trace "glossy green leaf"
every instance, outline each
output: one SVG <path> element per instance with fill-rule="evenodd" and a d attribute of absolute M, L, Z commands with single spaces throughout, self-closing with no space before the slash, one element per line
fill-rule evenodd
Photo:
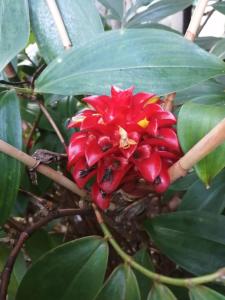
<path fill-rule="evenodd" d="M 218 82 L 214 79 L 210 79 L 197 85 L 181 91 L 177 93 L 176 99 L 175 100 L 175 104 L 178 105 L 182 104 L 189 101 L 196 102 L 204 104 L 209 104 L 216 105 L 220 104 L 224 101 L 225 97 L 224 84 Z"/>
<path fill-rule="evenodd" d="M 14 1 L 8 0 L 1 0 L 0 3 L 0 54 L 1 52 L 0 59 L 0 72 L 17 54 L 17 53 L 25 47 L 29 37 L 29 14 L 27 0 Z"/>
<path fill-rule="evenodd" d="M 223 1 L 224 2 L 219 2 L 214 4 L 213 7 L 218 11 L 223 14 L 225 14 L 225 2 Z"/>
<path fill-rule="evenodd" d="M 0 152 L 0 168 L 2 171 L 0 174 L 0 224 L 3 224 L 9 216 L 11 212 L 16 199 L 17 194 L 19 186 L 20 178 L 20 163 L 16 160 Z M 6 92 L 0 93 L 0 139 L 1 139 L 14 146 L 20 150 L 22 146 L 22 127 L 19 108 L 19 100 L 16 95 L 14 91 Z"/>
<path fill-rule="evenodd" d="M 188 189 L 189 189 L 190 186 L 195 183 L 198 179 L 197 174 L 196 176 L 195 172 L 190 172 L 192 173 L 189 173 L 184 177 L 181 178 L 176 181 L 171 185 L 170 185 L 169 189 L 173 190 L 174 191 L 184 191 Z"/>
<path fill-rule="evenodd" d="M 95 300 L 140 300 L 140 292 L 138 286 L 137 281 L 133 272 L 131 268 L 127 265 L 121 265 L 115 269 L 103 287 L 99 292 Z"/>
<path fill-rule="evenodd" d="M 182 37 L 174 33 L 166 31 L 154 29 L 129 29 L 131 30 L 112 31 L 99 35 L 96 39 L 91 41 L 85 46 L 68 52 L 55 60 L 45 69 L 36 82 L 36 92 L 43 92 L 67 95 L 76 94 L 109 93 L 110 88 L 113 84 L 124 88 L 132 85 L 136 86 L 138 90 L 150 91 L 160 94 L 176 91 L 189 87 L 209 78 L 225 72 L 225 64 L 214 56 L 210 55 L 195 45 L 187 41 Z"/>
<path fill-rule="evenodd" d="M 26 271 L 26 263 L 22 253 L 20 253 L 17 258 L 13 269 L 11 274 L 10 285 L 9 283 L 8 294 L 9 300 L 15 298 L 17 290 L 22 279 Z M 0 272 L 2 271 L 5 265 L 7 259 L 10 253 L 11 249 L 5 245 L 1 243 L 0 244 Z"/>
<path fill-rule="evenodd" d="M 215 291 L 204 286 L 198 286 L 191 288 L 189 292 L 190 298 L 190 300 L 225 300 L 225 296 L 222 295 Z"/>
<path fill-rule="evenodd" d="M 142 300 L 146 300 L 149 292 L 149 290 L 152 285 L 152 281 L 144 275 L 138 271 L 134 270 L 134 272 L 136 276 L 140 291 L 141 297 Z M 139 250 L 134 256 L 135 261 L 137 262 L 146 268 L 153 271 L 154 269 L 151 259 L 149 254 L 145 248 L 143 248 Z"/>
<path fill-rule="evenodd" d="M 88 237 L 73 241 L 72 241 L 55 248 L 39 259 L 29 270 L 22 281 L 17 294 L 16 300 L 26 300 L 30 299 L 35 300 L 62 300 L 81 299 L 90 300 L 94 298 L 102 284 L 104 279 L 107 262 L 108 252 L 108 246 L 105 241 L 98 237 Z"/>
<path fill-rule="evenodd" d="M 167 286 L 160 284 L 154 284 L 148 296 L 147 300 L 162 300 L 160 299 L 167 300 L 175 300 L 177 299 L 172 292 Z"/>
<path fill-rule="evenodd" d="M 58 0 L 57 4 L 61 14 L 70 39 L 75 48 L 93 39 L 99 33 L 103 32 L 103 26 L 97 10 L 92 0 Z M 44 59 L 48 63 L 60 54 L 64 52 L 64 48 L 59 35 L 52 16 L 45 0 L 29 0 L 29 4 L 31 20 L 32 29 L 36 37 L 40 51 Z"/>
<path fill-rule="evenodd" d="M 190 300 L 188 293 L 188 291 L 186 287 L 175 286 L 171 285 L 170 288 L 170 289 L 175 296 L 178 300 Z"/>
<path fill-rule="evenodd" d="M 143 6 L 149 5 L 150 3 L 154 1 L 155 0 L 137 0 L 135 1 L 136 7 L 137 8 Z"/>
<path fill-rule="evenodd" d="M 211 53 L 215 55 L 221 59 L 224 59 L 225 57 L 225 39 L 223 38 L 217 42 L 212 48 L 210 51 Z M 225 9 L 225 6 L 224 7 Z"/>
<path fill-rule="evenodd" d="M 182 148 L 185 153 L 194 145 L 214 127 L 220 121 L 225 117 L 225 109 L 223 106 L 221 107 L 198 104 L 192 103 L 186 103 L 181 109 L 179 113 L 178 122 L 178 134 L 180 143 Z M 195 169 L 200 179 L 208 186 L 213 178 L 224 168 L 225 164 L 224 155 L 225 157 L 225 144 L 223 144 L 214 151 L 208 155 L 198 163 L 196 164 Z"/>
<path fill-rule="evenodd" d="M 110 12 L 111 17 L 114 19 L 121 21 L 123 17 L 124 1 L 122 0 L 112 0 L 114 1 L 108 0 L 98 0 L 98 2 L 99 2 L 107 8 Z"/>
<path fill-rule="evenodd" d="M 164 30 L 168 31 L 173 32 L 180 35 L 181 34 L 177 31 L 173 29 L 172 28 L 162 24 L 156 23 L 145 23 L 141 24 L 136 24 L 132 26 L 132 28 L 136 28 L 143 29 L 143 28 L 156 29 Z"/>
<path fill-rule="evenodd" d="M 195 41 L 195 43 L 201 47 L 202 48 L 206 50 L 210 50 L 221 38 L 216 37 L 212 36 L 207 36 L 205 37 L 198 37 Z"/>
<path fill-rule="evenodd" d="M 71 134 L 68 129 L 67 127 L 69 118 L 70 118 L 75 115 L 78 109 L 77 104 L 77 99 L 74 97 L 62 97 L 55 95 L 48 95 L 44 98 L 46 99 L 45 104 L 46 108 L 54 121 L 58 127 L 66 142 L 68 142 Z M 39 126 L 40 128 L 45 130 L 54 132 L 54 130 L 49 122 L 43 114 L 40 119 Z"/>
<path fill-rule="evenodd" d="M 131 15 L 132 16 L 135 15 L 137 13 L 138 9 L 143 8 L 143 6 L 147 6 L 148 5 L 155 0 L 135 0 L 137 1 L 133 1 L 131 7 L 127 10 L 125 14 L 124 19 L 125 20 L 129 19 Z"/>
<path fill-rule="evenodd" d="M 184 9 L 189 6 L 192 5 L 193 0 L 178 0 L 180 1 L 174 0 L 160 0 L 158 1 L 153 1 L 147 8 L 147 9 L 136 14 L 130 18 L 128 16 L 128 22 L 126 26 L 130 27 L 136 24 L 138 24 L 148 22 L 148 23 L 153 22 L 157 22 L 164 18 L 177 12 Z"/>
<path fill-rule="evenodd" d="M 27 240 L 26 245 L 26 249 L 27 253 L 32 260 L 32 264 L 33 263 L 45 253 L 52 249 L 55 245 L 56 246 L 50 235 L 49 236 L 48 232 L 43 229 L 41 229 L 32 234 L 32 236 Z"/>
<path fill-rule="evenodd" d="M 180 266 L 190 272 L 196 274 L 204 274 L 213 272 L 225 265 L 225 238 L 224 234 L 225 216 L 212 214 L 207 212 L 199 211 L 183 211 L 159 216 L 145 222 L 145 228 L 161 251 Z"/>
<path fill-rule="evenodd" d="M 197 181 L 190 186 L 190 187 L 182 199 L 182 201 L 179 207 L 179 210 L 201 210 L 208 211 L 214 213 L 222 213 L 225 207 L 225 173 L 224 171 L 217 175 L 216 178 L 211 182 L 210 188 L 206 189 L 205 185 L 201 181 Z"/>

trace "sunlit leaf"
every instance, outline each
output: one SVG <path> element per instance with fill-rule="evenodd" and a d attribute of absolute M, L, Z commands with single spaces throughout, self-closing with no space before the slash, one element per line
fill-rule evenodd
<path fill-rule="evenodd" d="M 103 26 L 97 10 L 92 0 L 57 0 L 57 5 L 61 14 L 64 23 L 73 46 L 76 48 L 94 38 L 98 34 L 103 32 Z M 53 59 L 64 52 L 64 48 L 52 16 L 47 4 L 46 0 L 29 0 L 29 5 L 31 17 L 31 21 L 32 29 L 35 35 L 42 55 L 46 62 L 49 63 Z"/>
<path fill-rule="evenodd" d="M 217 124 L 225 117 L 225 109 L 223 106 L 221 107 L 198 104 L 192 103 L 186 103 L 181 109 L 179 113 L 178 122 L 178 134 L 180 143 L 182 148 L 185 153 L 213 128 Z M 214 151 L 208 155 L 198 163 L 196 164 L 195 169 L 199 177 L 206 185 L 210 185 L 211 180 L 222 170 L 225 165 L 224 154 L 225 156 L 225 144 L 223 144 Z"/>
<path fill-rule="evenodd" d="M 25 47 L 29 37 L 29 13 L 27 0 L 14 1 L 8 0 L 1 0 L 0 3 L 0 72 L 17 54 L 17 53 Z"/>
<path fill-rule="evenodd" d="M 225 72 L 225 64 L 213 55 L 210 55 L 195 45 L 187 41 L 182 37 L 174 33 L 162 30 L 152 29 L 128 29 L 130 30 L 113 31 L 107 32 L 98 36 L 95 40 L 91 40 L 86 46 L 69 51 L 52 62 L 42 73 L 36 82 L 36 92 L 43 92 L 67 95 L 78 94 L 94 94 L 109 93 L 111 85 L 116 85 L 122 88 L 128 87 L 132 85 L 136 86 L 137 90 L 154 92 L 162 94 L 183 89 Z"/>

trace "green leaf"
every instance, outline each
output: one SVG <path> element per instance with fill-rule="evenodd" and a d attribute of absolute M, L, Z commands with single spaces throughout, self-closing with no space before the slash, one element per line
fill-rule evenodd
<path fill-rule="evenodd" d="M 170 185 L 169 189 L 173 190 L 174 191 L 184 191 L 189 189 L 191 185 L 195 183 L 198 179 L 196 174 L 194 173 L 196 172 L 190 172 L 192 173 L 188 173 L 186 176 L 179 179 L 171 185 Z"/>
<path fill-rule="evenodd" d="M 190 297 L 190 300 L 225 300 L 225 296 L 222 295 L 213 290 L 208 288 L 204 286 L 196 286 L 191 288 L 190 289 L 189 293 Z"/>
<path fill-rule="evenodd" d="M 33 263 L 45 253 L 50 250 L 55 246 L 55 244 L 48 232 L 42 229 L 41 229 L 37 231 L 27 240 L 26 245 L 26 250 L 29 256 L 32 260 L 32 264 Z"/>
<path fill-rule="evenodd" d="M 61 300 L 82 299 L 89 300 L 93 299 L 102 285 L 105 274 L 108 254 L 108 246 L 106 242 L 100 238 L 96 237 L 88 237 L 67 243 L 55 248 L 39 259 L 29 270 L 26 274 L 20 285 L 16 299 L 21 300 L 29 299 L 36 300 Z"/>
<path fill-rule="evenodd" d="M 193 185 L 192 184 L 182 199 L 182 201 L 179 207 L 179 211 L 190 210 L 203 210 L 208 211 L 214 213 L 222 213 L 225 207 L 225 173 L 224 171 L 217 175 L 216 177 L 212 182 L 210 187 L 208 190 L 200 181 L 196 181 Z"/>
<path fill-rule="evenodd" d="M 189 297 L 187 288 L 178 286 L 172 286 L 171 284 L 170 289 L 176 297 L 179 300 L 187 300 L 191 299 Z"/>
<path fill-rule="evenodd" d="M 102 289 L 99 292 L 95 300 L 140 300 L 140 292 L 138 286 L 137 281 L 133 272 L 131 268 L 127 265 L 119 265 L 121 266 L 117 267 L 106 282 Z"/>
<path fill-rule="evenodd" d="M 162 24 L 156 23 L 144 23 L 142 24 L 136 24 L 131 27 L 133 28 L 137 28 L 144 29 L 142 28 L 157 29 L 164 30 L 176 33 L 176 34 L 180 34 L 179 32 L 173 29 L 172 28 Z"/>
<path fill-rule="evenodd" d="M 147 300 L 162 300 L 160 299 L 167 300 L 175 300 L 177 299 L 172 292 L 167 286 L 160 284 L 154 284 L 148 296 Z"/>
<path fill-rule="evenodd" d="M 218 11 L 223 14 L 225 14 L 225 2 L 220 2 L 216 3 L 213 5 L 212 6 Z"/>
<path fill-rule="evenodd" d="M 112 0 L 114 1 L 108 0 L 98 0 L 98 2 L 99 2 L 103 5 L 108 9 L 109 9 L 111 16 L 114 19 L 121 21 L 123 17 L 123 13 L 124 5 L 123 0 Z"/>
<path fill-rule="evenodd" d="M 221 59 L 224 59 L 225 57 L 225 38 L 223 38 L 217 42 L 212 48 L 210 51 L 211 53 L 215 55 Z M 225 9 L 225 6 L 224 7 Z"/>
<path fill-rule="evenodd" d="M 144 275 L 138 271 L 134 270 L 139 287 L 142 300 L 146 300 L 149 292 L 149 290 L 152 285 L 152 281 Z M 146 249 L 144 248 L 140 249 L 134 256 L 134 260 L 146 268 L 153 271 L 154 269 L 151 259 Z"/>
<path fill-rule="evenodd" d="M 62 97 L 55 95 L 48 95 L 44 98 L 46 99 L 45 104 L 45 106 L 52 118 L 55 122 L 61 133 L 66 141 L 67 142 L 68 142 L 71 134 L 67 127 L 69 118 L 70 118 L 75 115 L 78 109 L 77 105 L 77 101 L 79 101 L 74 97 Z M 43 114 L 40 119 L 39 126 L 39 128 L 50 131 L 54 132 L 54 130 L 49 122 Z"/>
<path fill-rule="evenodd" d="M 1 52 L 0 59 L 0 72 L 17 54 L 17 53 L 25 47 L 29 37 L 29 14 L 27 0 L 14 1 L 8 0 L 1 0 L 0 3 L 0 54 Z"/>
<path fill-rule="evenodd" d="M 134 4 L 133 2 L 131 6 L 127 11 L 124 19 L 130 18 L 128 17 L 131 15 L 137 14 L 135 13 L 139 10 L 138 9 L 148 5 L 155 0 L 136 0 Z"/>
<path fill-rule="evenodd" d="M 19 186 L 20 180 L 20 163 L 16 160 L 0 152 L 0 169 L 5 171 L 0 172 L 0 224 L 3 224 L 9 216 L 11 212 L 15 202 Z M 19 100 L 16 95 L 14 91 L 9 92 L 5 93 L 4 92 L 0 93 L 0 139 L 1 139 L 19 149 L 23 148 L 22 147 L 22 127 L 19 108 Z"/>
<path fill-rule="evenodd" d="M 180 1 L 174 0 L 159 0 L 158 2 L 154 1 L 149 5 L 147 9 L 141 12 L 136 14 L 128 20 L 127 27 L 131 27 L 134 25 L 149 22 L 147 23 L 153 22 L 157 22 L 164 18 L 177 12 L 184 9 L 189 6 L 192 5 L 193 0 L 178 0 Z"/>
<path fill-rule="evenodd" d="M 139 90 L 149 91 L 162 94 L 183 89 L 196 84 L 209 78 L 225 72 L 225 64 L 217 58 L 207 53 L 194 44 L 187 41 L 182 37 L 174 33 L 162 30 L 152 29 L 128 29 L 130 30 L 112 31 L 100 35 L 83 47 L 69 51 L 55 60 L 45 69 L 36 82 L 36 91 L 63 95 L 82 94 L 96 94 L 109 93 L 110 88 L 113 84 L 123 88 L 133 85 Z"/>
<path fill-rule="evenodd" d="M 179 113 L 178 122 L 178 135 L 180 143 L 182 148 L 185 153 L 213 128 L 217 124 L 225 117 L 225 108 L 221 107 L 198 104 L 192 103 L 186 103 L 181 109 Z M 198 163 L 196 164 L 195 169 L 200 179 L 208 186 L 213 178 L 224 168 L 225 164 L 224 155 L 225 157 L 225 144 L 223 144 L 214 151 L 208 155 Z"/>
<path fill-rule="evenodd" d="M 22 254 L 20 253 L 17 258 L 13 269 L 11 274 L 10 285 L 9 283 L 8 293 L 9 299 L 14 299 L 15 296 L 20 283 L 26 271 L 26 263 L 24 258 Z M 3 244 L 0 244 L 0 273 L 3 269 L 5 264 L 8 257 L 10 253 L 10 248 Z"/>
<path fill-rule="evenodd" d="M 202 48 L 206 50 L 210 50 L 221 38 L 216 37 L 212 36 L 208 36 L 204 37 L 198 37 L 195 41 L 196 44 Z"/>
<path fill-rule="evenodd" d="M 145 222 L 145 228 L 161 251 L 180 266 L 193 274 L 204 274 L 213 272 L 225 265 L 225 238 L 223 229 L 225 225 L 225 216 L 212 214 L 207 212 L 199 211 L 183 211 L 159 216 Z"/>
<path fill-rule="evenodd" d="M 224 84 L 218 82 L 214 79 L 210 79 L 197 85 L 187 89 L 178 92 L 175 100 L 175 104 L 178 105 L 182 104 L 189 101 L 201 103 L 205 104 L 209 104 L 216 105 L 221 103 L 225 98 Z M 215 97 L 219 97 L 216 100 Z M 220 101 L 217 100 L 220 99 Z"/>
<path fill-rule="evenodd" d="M 103 31 L 103 26 L 97 10 L 92 0 L 58 0 L 57 3 L 59 9 L 64 23 L 73 46 L 76 48 L 95 38 L 95 36 Z M 52 16 L 47 4 L 45 0 L 29 0 L 30 13 L 32 29 L 36 37 L 41 54 L 47 63 L 49 62 L 65 51 Z"/>

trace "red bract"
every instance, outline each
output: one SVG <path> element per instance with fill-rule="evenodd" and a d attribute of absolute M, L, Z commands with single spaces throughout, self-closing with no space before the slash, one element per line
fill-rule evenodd
<path fill-rule="evenodd" d="M 113 86 L 111 92 L 111 96 L 90 96 L 83 99 L 90 106 L 73 117 L 68 127 L 71 128 L 78 128 L 80 131 L 73 134 L 68 147 L 68 167 L 71 171 L 75 181 L 80 188 L 84 187 L 91 178 L 93 182 L 91 194 L 94 202 L 102 209 L 107 209 L 110 203 L 110 195 L 119 188 L 123 188 L 127 191 L 133 191 L 134 194 L 141 194 L 135 192 L 135 186 L 141 179 L 149 182 L 156 192 L 161 193 L 165 191 L 169 185 L 169 181 L 168 168 L 181 157 L 181 152 L 175 129 L 173 127 L 176 123 L 176 117 L 171 113 L 163 110 L 160 99 L 156 95 L 148 93 L 139 93 L 133 96 L 133 87 L 126 90 L 121 90 Z"/>

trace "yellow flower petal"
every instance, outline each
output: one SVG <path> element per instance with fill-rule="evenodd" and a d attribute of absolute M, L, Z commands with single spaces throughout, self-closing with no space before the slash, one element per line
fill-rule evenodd
<path fill-rule="evenodd" d="M 155 96 L 151 98 L 145 103 L 144 107 L 145 106 L 149 104 L 153 104 L 159 101 L 159 97 Z"/>
<path fill-rule="evenodd" d="M 143 128 L 146 128 L 149 124 L 149 122 L 146 117 L 144 119 L 140 120 L 137 124 Z"/>

